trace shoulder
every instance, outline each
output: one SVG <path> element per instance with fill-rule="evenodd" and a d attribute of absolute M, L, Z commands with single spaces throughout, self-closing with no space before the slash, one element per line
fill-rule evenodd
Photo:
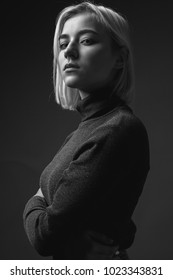
<path fill-rule="evenodd" d="M 115 152 L 127 156 L 127 154 L 139 154 L 144 153 L 145 155 L 149 154 L 149 143 L 147 131 L 143 123 L 132 111 L 128 106 L 124 106 L 117 108 L 105 116 L 102 121 L 89 136 L 89 142 L 95 143 L 96 146 L 101 147 L 100 150 L 104 150 L 105 148 L 113 154 L 115 150 Z"/>
<path fill-rule="evenodd" d="M 144 127 L 143 123 L 142 122 L 133 112 L 131 108 L 125 105 L 120 107 L 119 107 L 114 110 L 110 116 L 109 123 L 116 127 L 117 126 L 124 128 L 142 127 Z"/>
<path fill-rule="evenodd" d="M 136 116 L 133 112 L 130 107 L 129 107 L 125 105 L 124 106 L 118 107 L 113 110 L 104 116 L 104 117 L 100 123 L 100 125 L 95 129 L 94 133 L 96 134 L 100 132 L 100 133 L 111 135 L 117 135 L 119 134 L 123 136 L 123 135 L 134 134 L 138 134 L 138 135 L 142 133 L 147 135 L 147 131 L 145 126 L 138 116 Z"/>

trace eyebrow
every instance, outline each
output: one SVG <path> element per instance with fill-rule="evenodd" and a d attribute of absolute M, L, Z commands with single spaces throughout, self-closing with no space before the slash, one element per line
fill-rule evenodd
<path fill-rule="evenodd" d="M 92 29 L 84 29 L 80 30 L 77 34 L 78 36 L 79 34 L 79 36 L 84 34 L 87 33 L 93 33 L 93 34 L 98 36 L 99 34 L 99 33 Z M 59 41 L 61 39 L 65 39 L 69 37 L 69 35 L 67 34 L 61 34 L 59 37 Z"/>

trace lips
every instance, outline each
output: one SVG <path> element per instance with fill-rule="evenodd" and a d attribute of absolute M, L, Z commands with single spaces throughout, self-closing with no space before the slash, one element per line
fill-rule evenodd
<path fill-rule="evenodd" d="M 76 64 L 72 63 L 67 63 L 64 68 L 64 72 L 66 69 L 77 69 L 80 67 Z"/>

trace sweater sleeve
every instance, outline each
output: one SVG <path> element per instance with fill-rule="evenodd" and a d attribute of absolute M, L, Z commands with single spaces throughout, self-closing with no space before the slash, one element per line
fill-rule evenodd
<path fill-rule="evenodd" d="M 144 133 L 139 133 L 139 138 L 134 141 L 134 133 L 130 134 L 126 130 L 118 128 L 111 130 L 104 128 L 104 130 L 99 129 L 84 143 L 78 148 L 74 156 L 67 169 L 63 173 L 62 177 L 58 183 L 58 187 L 51 205 L 47 206 L 44 199 L 36 196 L 30 199 L 27 204 L 24 211 L 24 222 L 26 232 L 31 243 L 41 255 L 51 255 L 54 249 L 55 242 L 59 241 L 59 245 L 64 231 L 69 232 L 74 227 L 83 219 L 86 223 L 88 218 L 87 213 L 90 212 L 90 206 L 94 208 L 95 203 L 94 199 L 102 199 L 105 195 L 109 206 L 109 200 L 113 194 L 115 201 L 121 200 L 122 209 L 124 207 L 123 198 L 123 193 L 127 192 L 127 198 L 130 193 L 130 188 L 125 187 L 120 191 L 118 186 L 121 185 L 122 178 L 130 175 L 129 167 L 134 169 L 133 163 L 135 158 L 139 151 L 135 152 L 134 157 L 130 157 L 134 152 L 134 145 L 138 143 L 137 151 L 143 149 L 140 170 L 142 167 L 141 177 L 141 181 L 145 181 L 146 175 L 148 171 L 146 155 L 147 146 L 146 139 L 143 139 Z M 117 217 L 118 214 L 114 211 L 115 220 L 123 219 L 132 214 L 141 190 L 142 186 L 139 186 L 136 197 L 131 206 L 130 210 L 126 208 L 127 211 L 117 211 L 123 214 Z M 111 188 L 112 181 L 115 187 Z M 107 211 L 110 210 L 108 205 Z M 142 139 L 141 145 L 139 142 Z M 139 171 L 137 176 L 140 176 Z M 116 202 L 114 204 L 116 209 Z M 105 193 L 105 187 L 107 190 Z M 95 212 L 97 212 L 96 206 Z"/>

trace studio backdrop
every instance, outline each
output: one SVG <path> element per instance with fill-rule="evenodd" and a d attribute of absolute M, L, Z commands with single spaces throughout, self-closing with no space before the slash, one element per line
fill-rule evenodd
<path fill-rule="evenodd" d="M 37 1 L 37 7 L 33 1 L 19 3 L 14 1 L 11 5 L 8 1 L 3 8 L 3 24 L 1 62 L 2 70 L 1 81 L 1 153 L 0 160 L 1 202 L 0 259 L 42 259 L 31 246 L 24 231 L 22 217 L 24 207 L 29 198 L 37 192 L 40 175 L 44 168 L 51 160 L 60 147 L 66 136 L 77 127 L 80 121 L 80 117 L 77 113 L 63 110 L 55 103 L 52 79 L 52 61 L 53 57 L 52 48 L 56 16 L 65 6 L 73 4 L 73 1 Z M 135 64 L 136 84 L 135 112 L 145 124 L 149 135 L 151 159 L 151 168 L 143 191 L 133 217 L 137 227 L 137 232 L 134 244 L 128 251 L 131 259 L 173 259 L 173 141 L 173 119 L 172 52 L 173 46 L 172 25 L 172 10 L 169 1 L 118 0 L 104 1 L 102 3 L 115 9 L 127 18 L 130 24 Z"/>

